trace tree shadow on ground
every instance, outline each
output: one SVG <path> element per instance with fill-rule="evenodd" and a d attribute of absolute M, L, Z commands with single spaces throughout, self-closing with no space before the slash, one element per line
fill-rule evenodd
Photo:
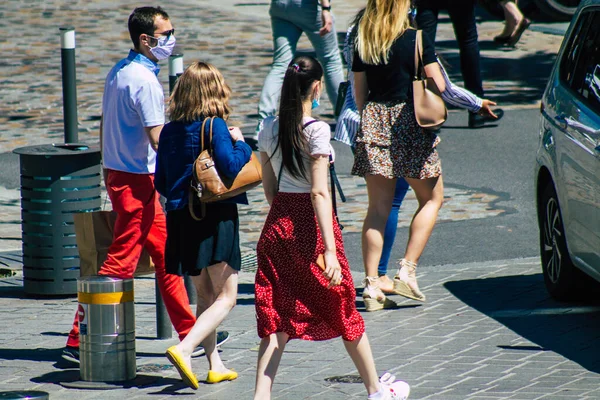
<path fill-rule="evenodd" d="M 584 303 L 561 303 L 550 298 L 545 289 L 542 274 L 534 275 L 521 275 L 447 282 L 444 286 L 455 296 L 467 305 L 497 321 L 537 346 L 500 346 L 498 347 L 519 351 L 553 351 L 591 371 L 600 374 L 600 301 Z"/>

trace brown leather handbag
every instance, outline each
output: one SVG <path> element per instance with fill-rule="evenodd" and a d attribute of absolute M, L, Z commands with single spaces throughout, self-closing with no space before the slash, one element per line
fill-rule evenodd
<path fill-rule="evenodd" d="M 212 143 L 213 122 L 214 117 L 210 118 L 205 118 L 203 122 L 200 135 L 201 139 L 201 152 L 193 164 L 192 173 L 192 182 L 191 186 L 201 203 L 207 203 L 219 201 L 234 197 L 247 191 L 259 185 L 262 181 L 262 171 L 260 163 L 253 153 L 248 161 L 234 179 L 222 177 L 218 172 L 213 158 Z M 210 119 L 209 132 L 209 143 L 208 148 L 204 148 L 204 136 L 206 121 Z"/>
<path fill-rule="evenodd" d="M 422 30 L 418 30 L 416 34 L 415 49 L 415 76 L 413 82 L 413 92 L 414 112 L 418 125 L 424 129 L 431 130 L 438 129 L 447 120 L 447 110 L 440 91 L 432 77 L 426 77 L 425 75 L 422 57 L 423 48 L 422 47 Z M 421 78 L 425 76 L 425 79 Z"/>

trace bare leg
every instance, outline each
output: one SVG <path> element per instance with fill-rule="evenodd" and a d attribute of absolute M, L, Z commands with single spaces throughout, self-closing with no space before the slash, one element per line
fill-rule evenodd
<path fill-rule="evenodd" d="M 214 293 L 217 294 L 215 301 L 199 316 L 193 328 L 188 334 L 177 346 L 179 350 L 186 360 L 190 357 L 193 350 L 201 343 L 203 343 L 209 363 L 210 369 L 219 372 L 226 372 L 228 371 L 223 364 L 215 347 L 215 331 L 234 306 L 236 301 L 238 277 L 237 271 L 232 268 L 226 263 L 222 262 L 208 267 L 202 273 L 199 278 L 195 278 L 195 283 L 199 279 L 197 286 L 203 287 L 210 282 Z M 205 340 L 210 336 L 209 340 Z"/>
<path fill-rule="evenodd" d="M 408 242 L 404 258 L 414 263 L 418 262 L 427 243 L 437 219 L 438 213 L 443 203 L 443 182 L 442 175 L 436 178 L 422 179 L 423 180 L 408 178 L 406 179 L 413 190 L 418 200 L 419 206 L 414 215 L 410 226 Z"/>
<path fill-rule="evenodd" d="M 367 213 L 363 224 L 362 235 L 362 253 L 365 272 L 368 277 L 378 277 L 378 265 L 382 254 L 383 236 L 388 216 L 390 212 L 396 183 L 396 179 L 389 179 L 376 175 L 367 175 L 365 178 L 367 185 L 368 197 L 369 201 Z"/>
<path fill-rule="evenodd" d="M 505 24 L 504 29 L 500 35 L 498 35 L 499 37 L 506 38 L 510 37 L 524 18 L 516 3 L 512 1 L 508 0 L 500 1 L 500 5 L 502 6 L 505 18 Z"/>
<path fill-rule="evenodd" d="M 279 364 L 286 344 L 290 336 L 283 332 L 278 332 L 262 339 L 260 344 L 258 358 L 256 379 L 254 400 L 269 400 L 271 396 L 272 387 Z"/>
<path fill-rule="evenodd" d="M 369 342 L 365 332 L 361 337 L 353 341 L 343 341 L 344 344 L 347 351 L 355 365 L 361 377 L 369 395 L 375 393 L 380 389 L 379 380 Z"/>

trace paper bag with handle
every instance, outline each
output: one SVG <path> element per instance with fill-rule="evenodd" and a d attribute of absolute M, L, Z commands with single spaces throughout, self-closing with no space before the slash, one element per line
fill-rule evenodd
<path fill-rule="evenodd" d="M 116 213 L 112 211 L 96 211 L 94 212 L 85 212 L 73 214 L 77 245 L 80 258 L 80 276 L 87 276 L 96 275 L 105 260 L 107 256 L 108 249 L 112 243 L 113 237 L 114 226 L 116 219 Z M 148 253 L 144 249 L 136 267 L 135 275 L 151 274 L 154 273 L 154 266 Z"/>

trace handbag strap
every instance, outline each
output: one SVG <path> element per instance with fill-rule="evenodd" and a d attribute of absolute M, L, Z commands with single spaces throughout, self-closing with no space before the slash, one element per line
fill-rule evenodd
<path fill-rule="evenodd" d="M 208 118 L 204 119 L 202 124 L 201 131 L 201 148 L 200 152 L 204 151 L 205 147 L 204 148 L 204 143 L 205 127 L 207 119 L 210 119 L 209 130 L 209 153 L 212 157 L 213 153 L 212 148 L 213 124 L 214 120 L 215 116 Z"/>
<path fill-rule="evenodd" d="M 415 43 L 415 52 L 414 56 L 415 72 L 415 80 L 420 80 L 422 75 L 422 54 L 423 50 L 422 45 L 422 30 L 417 30 L 416 34 Z"/>

